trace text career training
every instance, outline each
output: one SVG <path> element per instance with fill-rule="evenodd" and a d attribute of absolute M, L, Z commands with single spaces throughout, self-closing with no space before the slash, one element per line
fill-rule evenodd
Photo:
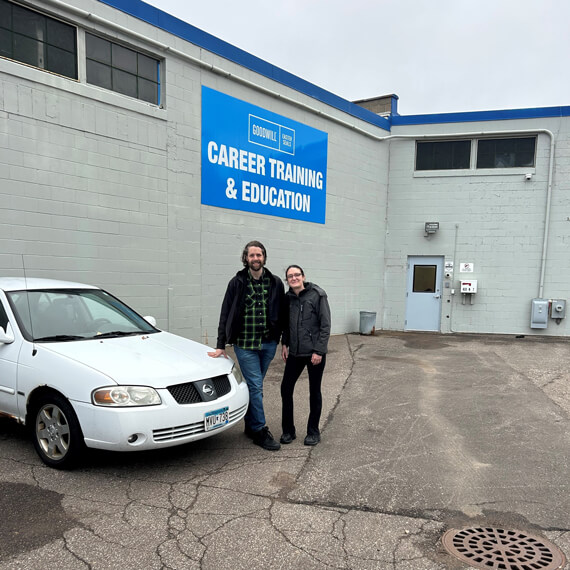
<path fill-rule="evenodd" d="M 208 146 L 208 159 L 210 163 L 264 176 L 321 190 L 323 189 L 323 173 L 304 167 L 287 163 L 270 157 L 266 159 L 265 156 L 226 145 L 219 145 L 214 141 L 209 141 Z M 269 172 L 267 172 L 267 161 L 269 165 Z"/>

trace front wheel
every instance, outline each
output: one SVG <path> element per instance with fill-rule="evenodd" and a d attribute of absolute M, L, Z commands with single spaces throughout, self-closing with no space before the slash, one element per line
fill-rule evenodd
<path fill-rule="evenodd" d="M 75 466 L 85 447 L 81 428 L 74 410 L 66 399 L 57 394 L 51 394 L 43 397 L 35 409 L 34 436 L 33 440 L 35 449 L 43 462 L 48 466 L 58 469 L 68 469 Z"/>

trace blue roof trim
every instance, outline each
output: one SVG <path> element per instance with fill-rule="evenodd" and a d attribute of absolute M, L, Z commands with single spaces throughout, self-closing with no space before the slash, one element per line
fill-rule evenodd
<path fill-rule="evenodd" d="M 570 106 L 560 106 L 556 107 L 532 108 L 468 112 L 448 113 L 424 115 L 394 116 L 391 118 L 392 126 L 409 125 L 417 125 L 443 123 L 509 120 L 520 119 L 545 118 L 570 116 Z"/>
<path fill-rule="evenodd" d="M 351 115 L 388 131 L 391 129 L 389 120 L 340 97 L 242 50 L 167 13 L 139 0 L 99 0 L 100 2 L 119 10 L 190 42 L 231 61 L 298 91 Z"/>

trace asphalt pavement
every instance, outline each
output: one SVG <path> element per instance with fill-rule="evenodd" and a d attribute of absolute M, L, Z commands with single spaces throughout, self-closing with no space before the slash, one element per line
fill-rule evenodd
<path fill-rule="evenodd" d="M 39 461 L 24 430 L 5 418 L 0 418 L 0 569 L 202 569 L 377 569 L 418 570 L 470 568 L 441 545 L 447 529 L 513 529 L 549 541 L 568 557 L 570 553 L 570 340 L 559 338 L 383 332 L 372 336 L 342 335 L 332 337 L 323 384 L 322 442 L 313 448 L 302 445 L 309 406 L 306 373 L 297 385 L 294 404 L 298 439 L 274 453 L 262 450 L 245 437 L 240 426 L 198 443 L 156 452 L 121 454 L 92 452 L 82 467 L 70 472 L 50 470 Z M 281 434 L 279 387 L 284 364 L 276 357 L 266 378 L 264 400 L 270 429 L 277 438 Z"/>

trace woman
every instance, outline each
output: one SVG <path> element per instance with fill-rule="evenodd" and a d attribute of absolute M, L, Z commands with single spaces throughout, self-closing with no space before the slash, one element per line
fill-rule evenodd
<path fill-rule="evenodd" d="M 289 444 L 297 437 L 294 422 L 293 395 L 295 384 L 306 366 L 309 378 L 310 411 L 304 444 L 314 446 L 320 442 L 319 423 L 322 407 L 321 383 L 324 370 L 331 323 L 329 305 L 325 291 L 316 285 L 305 281 L 305 274 L 299 265 L 290 265 L 286 271 L 286 279 L 290 288 L 287 294 L 289 305 L 289 325 L 284 332 L 282 342 L 282 356 L 286 364 L 281 386 L 282 406 L 282 423 L 283 433 L 280 440 L 282 444 Z"/>

